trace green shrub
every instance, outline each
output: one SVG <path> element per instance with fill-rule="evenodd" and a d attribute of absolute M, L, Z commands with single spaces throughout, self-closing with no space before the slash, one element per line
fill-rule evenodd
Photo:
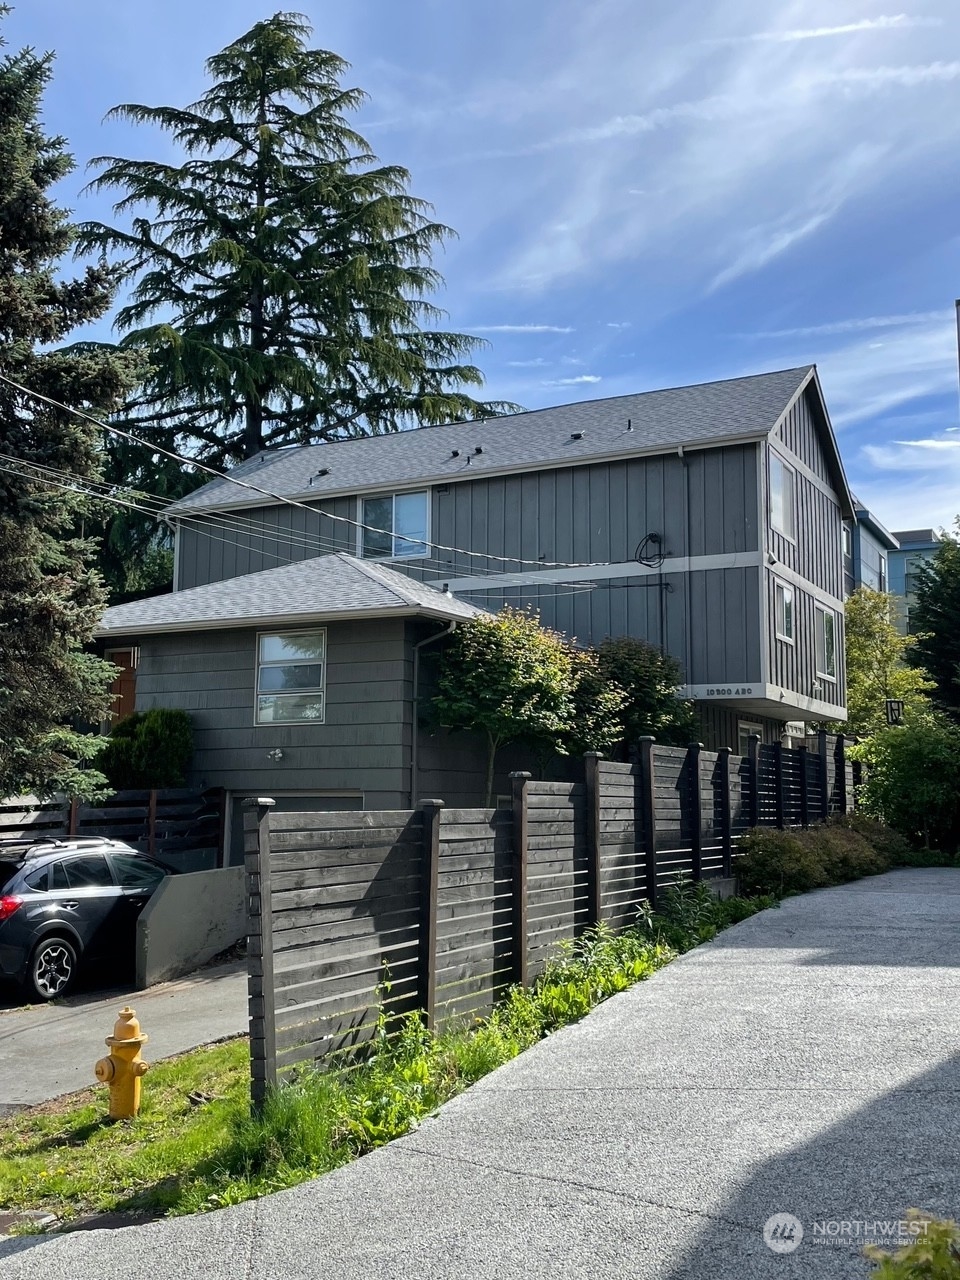
<path fill-rule="evenodd" d="M 829 882 L 822 862 L 814 848 L 798 839 L 795 833 L 771 828 L 756 828 L 743 836 L 739 842 L 741 854 L 735 865 L 740 891 L 747 894 L 773 894 L 779 896 L 789 893 L 802 892 L 826 886 Z"/>
<path fill-rule="evenodd" d="M 735 865 L 741 891 L 749 895 L 762 894 L 784 895 L 842 883 L 889 869 L 890 859 L 873 846 L 862 834 L 846 824 L 830 823 L 804 830 L 781 830 L 770 828 L 756 828 L 740 838 L 741 856 Z"/>
<path fill-rule="evenodd" d="M 907 1210 L 906 1219 L 917 1237 L 908 1245 L 892 1253 L 873 1245 L 865 1246 L 863 1253 L 878 1266 L 872 1274 L 876 1280 L 960 1280 L 960 1229 L 955 1221 L 937 1219 L 933 1215 L 915 1209 Z"/>
<path fill-rule="evenodd" d="M 116 791 L 176 787 L 184 786 L 193 752 L 193 730 L 191 717 L 183 710 L 155 708 L 144 712 L 136 712 L 122 720 L 114 727 L 98 759 L 98 765 Z"/>
<path fill-rule="evenodd" d="M 848 814 L 837 814 L 829 820 L 831 826 L 844 827 L 857 832 L 866 839 L 873 848 L 893 865 L 910 865 L 915 853 L 914 847 L 904 835 L 878 819 L 861 812 Z"/>

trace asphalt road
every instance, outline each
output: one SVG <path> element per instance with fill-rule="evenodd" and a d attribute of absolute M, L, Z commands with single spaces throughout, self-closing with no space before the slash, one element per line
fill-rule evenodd
<path fill-rule="evenodd" d="M 349 1280 L 636 1277 L 646 1280 L 724 1280 L 865 1277 L 870 1269 L 859 1253 L 864 1223 L 896 1223 L 910 1205 L 960 1217 L 960 1025 L 960 871 L 904 871 L 791 900 L 734 928 L 500 1069 L 400 1141 L 311 1184 L 219 1212 L 114 1231 L 0 1242 L 0 1280 L 85 1280 L 150 1276 L 183 1280 Z M 787 1212 L 798 1221 L 783 1243 L 794 1250 L 777 1254 L 763 1240 L 764 1223 Z"/>
<path fill-rule="evenodd" d="M 126 1004 L 133 1006 L 149 1039 L 143 1055 L 153 1061 L 247 1030 L 246 966 L 242 962 L 206 969 L 193 976 L 143 991 L 125 989 L 89 990 L 47 1005 L 0 1008 L 0 1114 L 94 1085 L 93 1066 L 106 1052 L 104 1040 L 113 1030 L 118 1011 Z"/>

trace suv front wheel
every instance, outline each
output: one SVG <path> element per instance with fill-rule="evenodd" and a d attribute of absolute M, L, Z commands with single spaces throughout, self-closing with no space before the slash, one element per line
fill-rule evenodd
<path fill-rule="evenodd" d="M 53 937 L 42 940 L 33 952 L 26 984 L 27 990 L 32 997 L 44 1001 L 49 1001 L 66 994 L 75 976 L 77 960 L 76 951 L 71 943 L 60 937 Z"/>

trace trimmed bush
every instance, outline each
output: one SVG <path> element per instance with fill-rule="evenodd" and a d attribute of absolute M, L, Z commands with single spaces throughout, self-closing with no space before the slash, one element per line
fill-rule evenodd
<path fill-rule="evenodd" d="M 193 752 L 193 729 L 191 717 L 180 709 L 154 708 L 145 712 L 136 712 L 122 720 L 114 727 L 97 761 L 98 767 L 116 790 L 158 789 L 184 786 Z"/>
<path fill-rule="evenodd" d="M 864 836 L 849 827 L 830 823 L 806 830 L 783 831 L 769 828 L 755 828 L 740 839 L 741 856 L 735 865 L 741 891 L 748 894 L 772 894 L 780 896 L 843 883 L 868 875 L 878 874 L 889 869 L 892 861 L 871 845 Z"/>
<path fill-rule="evenodd" d="M 828 821 L 831 826 L 847 828 L 860 834 L 882 856 L 889 860 L 892 865 L 910 865 L 915 855 L 915 850 L 910 841 L 902 834 L 877 819 L 860 812 L 834 816 Z"/>

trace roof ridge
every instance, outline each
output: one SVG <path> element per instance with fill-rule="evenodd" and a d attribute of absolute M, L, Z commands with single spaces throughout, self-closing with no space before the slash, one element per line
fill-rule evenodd
<path fill-rule="evenodd" d="M 335 552 L 337 557 L 391 592 L 403 603 L 409 605 L 418 605 L 422 602 L 417 600 L 414 595 L 399 589 L 393 580 L 395 578 L 402 578 L 406 581 L 411 581 L 396 570 L 391 569 L 387 566 L 363 560 L 347 552 Z M 390 577 L 384 576 L 385 571 Z"/>

